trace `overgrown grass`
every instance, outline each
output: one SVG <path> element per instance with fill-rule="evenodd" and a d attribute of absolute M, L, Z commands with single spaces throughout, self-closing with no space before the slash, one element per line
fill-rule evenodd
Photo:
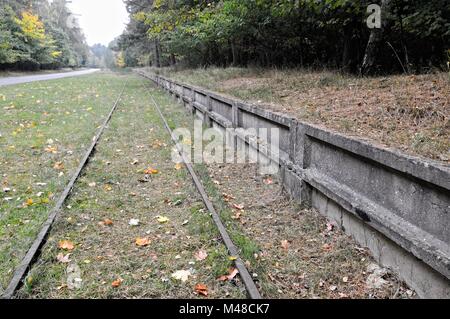
<path fill-rule="evenodd" d="M 353 76 L 329 70 L 277 69 L 228 68 L 186 69 L 181 70 L 166 68 L 150 70 L 185 83 L 189 83 L 255 103 L 280 112 L 289 113 L 300 119 L 351 135 L 369 139 L 376 143 L 402 150 L 408 153 L 450 163 L 450 73 L 437 73 L 421 75 L 400 75 L 370 78 Z"/>
<path fill-rule="evenodd" d="M 92 75 L 53 81 L 39 82 L 0 88 L 0 250 L 0 291 L 5 288 L 16 266 L 30 246 L 47 215 L 74 171 L 96 131 L 111 107 L 119 89 L 123 84 L 121 78 L 108 74 Z"/>
<path fill-rule="evenodd" d="M 218 238 L 213 222 L 205 210 L 199 196 L 185 170 L 176 168 L 171 159 L 170 138 L 142 86 L 142 80 L 134 76 L 128 76 L 129 80 L 124 96 L 83 176 L 77 184 L 60 218 L 54 226 L 40 259 L 30 273 L 26 287 L 20 291 L 19 297 L 42 298 L 204 298 L 195 293 L 194 286 L 199 283 L 207 284 L 210 298 L 245 298 L 245 290 L 241 284 L 223 283 L 217 280 L 218 276 L 226 274 L 230 264 L 226 249 Z M 71 264 L 80 267 L 79 277 L 82 281 L 81 287 L 73 288 L 68 285 L 68 269 Z M 172 274 L 180 270 L 189 270 L 192 275 L 186 283 L 173 279 Z M 74 250 L 65 252 L 57 246 L 61 240 L 69 240 L 75 244 Z M 201 248 L 209 255 L 204 261 L 197 261 L 194 256 Z M 135 242 L 137 238 L 147 238 L 152 242 L 144 247 L 138 247 Z M 57 255 L 70 253 L 70 264 L 57 261 Z M 144 170 L 151 167 L 160 172 L 145 178 Z M 130 219 L 140 219 L 139 227 L 129 226 Z M 168 99 L 164 95 L 152 90 L 158 99 Z M 158 216 L 168 217 L 168 221 L 163 223 L 158 222 Z M 119 279 L 123 280 L 118 287 L 113 287 L 112 283 Z M 111 226 L 101 224 L 106 219 L 112 220 Z"/>

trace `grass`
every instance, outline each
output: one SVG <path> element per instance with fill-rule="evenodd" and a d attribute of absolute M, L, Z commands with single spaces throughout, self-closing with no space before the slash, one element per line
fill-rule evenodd
<path fill-rule="evenodd" d="M 240 251 L 240 255 L 253 275 L 264 297 L 275 298 L 406 298 L 413 293 L 400 281 L 392 275 L 386 277 L 387 284 L 380 289 L 373 289 L 367 286 L 366 281 L 368 274 L 365 269 L 374 262 L 367 250 L 360 247 L 341 230 L 334 228 L 330 231 L 328 222 L 315 210 L 302 207 L 288 200 L 280 190 L 281 184 L 277 177 L 272 176 L 273 183 L 269 184 L 265 183 L 265 177 L 257 174 L 257 166 L 246 164 L 195 164 L 195 169 L 216 209 L 219 213 L 233 241 Z M 175 107 L 171 104 L 163 104 L 162 109 L 165 116 L 179 127 L 192 128 L 192 119 L 182 107 Z M 243 204 L 244 209 L 238 219 L 232 204 Z M 289 244 L 287 249 L 283 248 L 281 243 L 286 240 Z"/>
<path fill-rule="evenodd" d="M 74 171 L 96 131 L 111 107 L 117 91 L 122 84 L 122 79 L 108 74 L 101 74 L 55 81 L 39 82 L 0 88 L 0 161 L 1 165 L 0 188 L 0 291 L 5 288 L 16 266 L 28 249 L 52 207 Z"/>
<path fill-rule="evenodd" d="M 31 271 L 27 279 L 27 285 L 19 292 L 19 297 L 28 298 L 204 298 L 196 294 L 194 287 L 198 282 L 207 285 L 210 298 L 245 298 L 245 289 L 239 281 L 223 283 L 217 280 L 218 276 L 226 274 L 231 263 L 226 250 L 185 169 L 177 169 L 171 159 L 170 138 L 143 87 L 141 79 L 131 75 L 122 100 L 81 179 L 77 184 L 60 218 L 55 224 L 38 262 Z M 185 284 L 173 278 L 172 274 L 180 270 L 189 270 L 192 275 Z M 76 276 L 82 280 L 79 287 L 70 286 L 70 268 L 78 269 Z M 70 240 L 76 247 L 70 251 L 64 251 L 58 247 L 61 240 Z M 168 103 L 168 97 L 152 89 L 151 92 L 160 103 Z M 194 256 L 201 249 L 207 252 L 208 256 L 204 261 L 197 261 Z M 137 238 L 147 238 L 152 242 L 144 247 L 138 247 L 135 242 Z M 70 263 L 61 263 L 57 257 L 59 253 L 70 254 Z M 145 177 L 144 170 L 150 167 L 157 169 L 160 173 Z M 140 219 L 140 226 L 134 227 L 129 225 L 130 219 Z M 158 216 L 168 217 L 169 221 L 163 224 L 157 220 Z M 113 288 L 113 282 L 120 279 L 120 285 Z M 105 225 L 105 219 L 111 219 L 112 225 Z"/>
<path fill-rule="evenodd" d="M 266 69 L 218 68 L 178 70 L 170 69 L 151 70 L 183 82 L 189 83 L 255 103 L 273 110 L 294 115 L 301 120 L 325 126 L 343 133 L 370 140 L 375 143 L 401 150 L 407 153 L 450 163 L 450 74 L 440 73 L 420 75 L 398 75 L 385 77 L 363 78 L 326 70 L 322 71 L 314 71 L 299 69 Z"/>

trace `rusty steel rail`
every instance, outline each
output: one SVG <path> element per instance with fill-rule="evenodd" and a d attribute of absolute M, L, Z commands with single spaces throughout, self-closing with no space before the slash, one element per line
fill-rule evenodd
<path fill-rule="evenodd" d="M 190 162 L 187 158 L 171 129 L 159 106 L 151 94 L 146 90 L 156 109 L 160 116 L 176 147 L 178 152 L 182 158 L 185 165 L 190 174 L 197 189 L 200 194 L 205 205 L 211 214 L 215 224 L 218 229 L 223 241 L 231 256 L 236 257 L 234 263 L 245 286 L 249 296 L 252 299 L 263 299 L 242 259 L 239 256 L 239 252 L 228 233 L 219 215 L 215 209 L 214 206 L 209 198 L 201 181 Z"/>
<path fill-rule="evenodd" d="M 2 299 L 12 299 L 15 293 L 21 286 L 25 277 L 33 264 L 37 259 L 39 257 L 41 248 L 45 243 L 53 224 L 60 212 L 64 203 L 69 196 L 76 182 L 92 156 L 99 140 L 112 117 L 124 93 L 127 83 L 126 81 L 112 108 L 100 129 L 94 137 L 92 143 L 85 154 L 77 169 L 52 210 L 32 245 L 19 265 L 15 270 L 13 277 L 8 286 L 1 296 Z"/>

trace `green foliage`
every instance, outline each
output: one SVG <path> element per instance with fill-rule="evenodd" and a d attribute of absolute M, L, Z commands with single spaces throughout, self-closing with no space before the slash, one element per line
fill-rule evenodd
<path fill-rule="evenodd" d="M 279 65 L 326 66 L 341 68 L 355 72 L 359 70 L 364 56 L 371 30 L 366 27 L 367 5 L 382 1 L 366 0 L 244 0 L 192 0 L 188 1 L 166 0 L 145 1 L 141 0 L 125 0 L 131 19 L 128 29 L 119 40 L 120 49 L 126 51 L 132 48 L 133 61 L 139 61 L 143 55 L 148 63 L 168 65 L 179 61 L 191 66 L 206 65 L 244 65 L 253 64 L 265 66 Z M 390 0 L 393 5 L 392 12 L 383 12 L 383 18 L 389 21 L 384 41 L 380 45 L 378 63 L 381 69 L 393 71 L 400 70 L 398 60 L 394 55 L 391 45 L 399 52 L 404 64 L 418 69 L 431 64 L 438 66 L 446 64 L 446 52 L 450 45 L 450 3 L 446 0 L 429 0 L 425 1 L 405 0 Z M 139 45 L 145 42 L 147 51 Z"/>
<path fill-rule="evenodd" d="M 11 68 L 32 69 L 66 67 L 78 67 L 86 64 L 89 52 L 81 29 L 74 25 L 69 25 L 67 21 L 71 14 L 67 8 L 65 0 L 55 0 L 50 3 L 44 0 L 29 1 L 5 0 L 0 6 L 0 69 Z"/>

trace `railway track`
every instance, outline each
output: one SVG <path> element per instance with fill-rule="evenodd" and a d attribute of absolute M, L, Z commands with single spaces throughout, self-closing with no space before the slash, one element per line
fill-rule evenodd
<path fill-rule="evenodd" d="M 9 299 L 13 298 L 15 293 L 22 285 L 24 279 L 34 263 L 38 258 L 42 247 L 45 243 L 49 233 L 65 202 L 69 196 L 76 182 L 82 173 L 95 151 L 95 149 L 102 135 L 116 110 L 125 90 L 127 83 L 125 83 L 120 93 L 114 103 L 104 122 L 97 133 L 94 137 L 91 144 L 88 148 L 77 169 L 63 191 L 55 205 L 30 248 L 16 269 L 10 282 L 2 295 L 2 299 Z"/>
<path fill-rule="evenodd" d="M 11 299 L 15 297 L 16 293 L 22 286 L 25 278 L 33 266 L 39 259 L 43 245 L 47 242 L 48 237 L 52 227 L 60 214 L 66 201 L 70 196 L 72 190 L 88 164 L 90 159 L 93 155 L 98 144 L 121 100 L 128 83 L 125 83 L 104 122 L 93 139 L 78 167 L 56 202 L 47 219 L 42 226 L 40 231 L 23 259 L 15 270 L 12 278 L 1 297 L 3 299 Z M 239 250 L 234 244 L 212 203 L 208 196 L 200 179 L 197 175 L 194 169 L 183 152 L 181 147 L 177 142 L 170 128 L 166 119 L 157 103 L 144 84 L 144 88 L 161 119 L 180 155 L 186 167 L 192 178 L 193 182 L 212 218 L 230 255 L 236 258 L 234 263 L 245 286 L 249 298 L 254 299 L 262 299 L 261 295 L 243 261 L 239 256 Z"/>

